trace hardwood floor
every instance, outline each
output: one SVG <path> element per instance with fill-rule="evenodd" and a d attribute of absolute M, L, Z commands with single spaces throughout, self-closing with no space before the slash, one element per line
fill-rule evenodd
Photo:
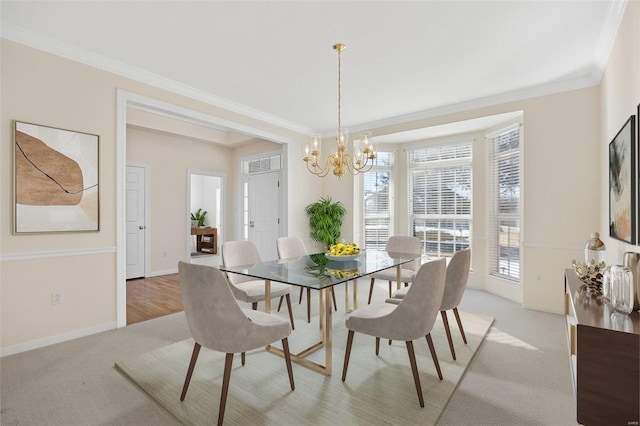
<path fill-rule="evenodd" d="M 182 311 L 183 309 L 179 285 L 178 274 L 170 274 L 156 277 L 127 280 L 127 293 L 126 297 L 127 303 L 127 325 L 143 321 Z"/>

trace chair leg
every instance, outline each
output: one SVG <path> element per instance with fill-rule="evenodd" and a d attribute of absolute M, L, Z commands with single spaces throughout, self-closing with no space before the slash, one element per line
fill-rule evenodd
<path fill-rule="evenodd" d="M 258 304 L 258 302 L 252 302 L 252 310 L 257 310 Z"/>
<path fill-rule="evenodd" d="M 289 294 L 286 294 L 286 301 L 289 313 L 290 320 L 292 329 L 293 331 L 295 328 L 294 321 L 291 303 Z"/>
<path fill-rule="evenodd" d="M 241 365 L 244 366 L 245 366 L 246 357 L 246 353 L 244 352 L 242 352 L 241 355 Z"/>
<path fill-rule="evenodd" d="M 450 329 L 446 313 L 446 311 L 441 311 L 441 314 L 445 329 L 450 349 L 450 350 L 452 354 L 453 360 L 456 360 L 456 357 L 454 348 Z"/>
<path fill-rule="evenodd" d="M 310 323 L 311 307 L 310 292 L 310 288 L 307 288 L 307 317 L 308 323 Z"/>
<path fill-rule="evenodd" d="M 279 302 L 277 310 L 279 312 L 281 308 L 283 301 L 284 297 L 282 296 L 281 295 Z"/>
<path fill-rule="evenodd" d="M 389 280 L 388 282 L 389 298 L 392 298 L 392 281 Z"/>
<path fill-rule="evenodd" d="M 289 347 L 288 342 L 288 338 L 285 338 L 281 340 L 283 346 L 283 350 L 286 364 L 290 383 L 291 389 L 291 390 L 295 390 L 295 387 L 293 374 L 291 361 Z"/>
<path fill-rule="evenodd" d="M 368 304 L 370 304 L 372 299 L 372 295 L 374 287 L 375 278 L 371 278 L 370 285 L 370 287 L 368 299 Z"/>
<path fill-rule="evenodd" d="M 457 307 L 456 307 L 452 309 L 454 310 L 453 311 L 457 321 L 458 326 L 462 336 L 463 340 L 464 343 L 467 344 L 467 340 L 464 331 L 459 314 Z"/>
<path fill-rule="evenodd" d="M 300 305 L 302 300 L 304 288 L 302 287 L 300 287 L 299 302 Z"/>
<path fill-rule="evenodd" d="M 192 355 L 183 387 L 182 393 L 179 401 L 184 401 L 190 382 L 196 363 L 199 353 L 201 345 L 196 342 L 193 350 Z"/>
<path fill-rule="evenodd" d="M 376 337 L 376 350 L 375 352 L 377 357 L 379 354 L 380 338 L 378 337 Z"/>
<path fill-rule="evenodd" d="M 228 391 L 230 376 L 232 368 L 233 359 L 234 353 L 227 353 L 225 360 L 225 365 L 223 377 L 223 382 L 221 395 L 219 412 L 218 419 L 218 426 L 221 426 L 223 423 L 224 414 L 225 410 Z"/>
<path fill-rule="evenodd" d="M 435 365 L 439 379 L 443 381 L 443 378 L 439 363 L 433 342 L 430 333 L 425 336 Z"/>
<path fill-rule="evenodd" d="M 332 286 L 330 289 L 332 297 L 334 307 L 334 311 L 337 311 L 337 306 L 335 294 L 334 289 Z"/>
<path fill-rule="evenodd" d="M 347 371 L 352 345 L 354 335 L 354 331 L 353 330 L 349 330 L 348 335 L 346 349 L 345 354 L 345 358 L 343 368 L 342 381 L 344 382 L 346 379 Z"/>
<path fill-rule="evenodd" d="M 416 362 L 414 350 L 412 341 L 406 341 L 406 344 L 413 374 L 414 380 L 419 401 L 421 407 L 424 407 L 424 401 L 420 381 L 419 374 Z"/>

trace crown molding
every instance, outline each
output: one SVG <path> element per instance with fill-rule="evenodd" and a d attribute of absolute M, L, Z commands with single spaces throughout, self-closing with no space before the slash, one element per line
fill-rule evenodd
<path fill-rule="evenodd" d="M 303 134 L 313 134 L 313 129 L 283 119 L 232 101 L 228 99 L 211 94 L 178 82 L 94 53 L 8 23 L 3 22 L 1 26 L 1 37 L 8 40 L 40 50 L 77 62 L 140 82 L 217 107 L 291 131 Z"/>
<path fill-rule="evenodd" d="M 599 83 L 603 76 L 620 26 L 626 9 L 627 0 L 617 0 L 613 1 L 609 1 L 605 19 L 596 48 L 594 59 L 594 67 L 593 76 Z"/>
<path fill-rule="evenodd" d="M 552 82 L 519 90 L 449 105 L 444 106 L 422 111 L 356 125 L 350 125 L 349 130 L 354 134 L 358 132 L 413 122 L 445 115 L 457 113 L 528 99 L 594 86 L 599 84 L 600 80 L 595 77 L 595 73 L 592 71 L 587 75 L 567 80 Z M 329 131 L 322 133 L 324 138 L 333 134 Z"/>

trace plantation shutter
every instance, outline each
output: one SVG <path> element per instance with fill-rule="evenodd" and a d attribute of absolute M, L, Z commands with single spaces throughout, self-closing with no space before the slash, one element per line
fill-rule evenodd
<path fill-rule="evenodd" d="M 491 202 L 489 247 L 490 273 L 508 279 L 519 281 L 520 277 L 520 192 L 520 126 L 515 126 L 497 133 L 488 138 L 489 163 L 491 176 Z"/>
<path fill-rule="evenodd" d="M 424 253 L 435 256 L 451 256 L 454 252 L 470 246 L 472 191 L 472 141 L 460 143 L 415 149 L 409 152 L 409 168 L 410 220 L 413 235 L 421 239 Z"/>
<path fill-rule="evenodd" d="M 384 250 L 388 239 L 392 233 L 393 204 L 392 202 L 393 190 L 392 174 L 393 160 L 393 153 L 389 152 L 378 152 L 375 166 L 371 171 L 364 174 L 363 186 L 364 202 L 364 224 L 365 246 L 368 249 Z"/>

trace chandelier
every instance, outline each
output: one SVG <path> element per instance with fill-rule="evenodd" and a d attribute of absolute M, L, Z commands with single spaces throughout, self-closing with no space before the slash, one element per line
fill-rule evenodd
<path fill-rule="evenodd" d="M 376 157 L 370 138 L 370 133 L 363 133 L 360 140 L 354 141 L 353 148 L 353 153 L 347 153 L 348 135 L 347 129 L 343 129 L 341 125 L 341 53 L 347 47 L 343 44 L 339 43 L 333 46 L 333 49 L 337 51 L 338 57 L 338 100 L 337 119 L 338 117 L 336 138 L 337 146 L 335 151 L 327 157 L 325 161 L 321 161 L 320 157 L 321 153 L 321 135 L 316 135 L 312 136 L 312 142 L 306 144 L 304 161 L 309 172 L 320 177 L 325 177 L 332 170 L 334 175 L 339 179 L 346 174 L 347 171 L 353 175 L 356 175 L 370 171 Z"/>

